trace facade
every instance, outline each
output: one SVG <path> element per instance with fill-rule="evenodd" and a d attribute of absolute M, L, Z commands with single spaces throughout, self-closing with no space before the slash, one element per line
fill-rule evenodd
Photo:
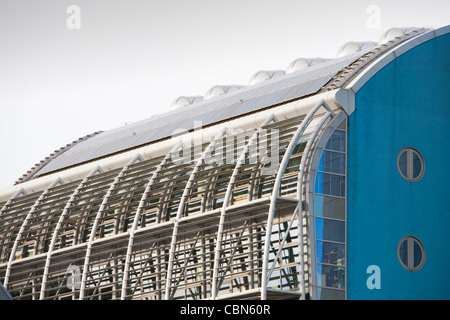
<path fill-rule="evenodd" d="M 378 43 L 349 42 L 342 47 L 335 59 L 296 59 L 283 71 L 260 71 L 252 77 L 249 86 L 214 86 L 202 97 L 179 97 L 167 113 L 110 131 L 94 133 L 68 144 L 37 164 L 11 187 L 0 192 L 0 281 L 14 299 L 140 300 L 235 299 L 448 299 L 450 281 L 446 277 L 449 259 L 450 202 L 445 181 L 450 180 L 446 164 L 449 157 L 450 125 L 450 26 L 437 29 L 389 29 Z"/>

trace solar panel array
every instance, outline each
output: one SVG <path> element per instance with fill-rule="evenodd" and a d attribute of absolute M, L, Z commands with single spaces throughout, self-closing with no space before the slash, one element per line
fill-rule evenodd
<path fill-rule="evenodd" d="M 196 122 L 200 122 L 203 127 L 231 118 L 243 115 L 261 109 L 303 97 L 317 92 L 341 70 L 349 65 L 367 52 L 371 48 L 322 63 L 303 70 L 280 76 L 275 79 L 268 80 L 264 82 L 237 90 L 227 94 L 203 101 L 190 106 L 155 116 L 148 119 L 108 131 L 103 132 L 85 141 L 76 145 L 51 161 L 38 171 L 36 175 L 41 175 L 112 154 L 162 139 L 170 137 L 175 131 L 180 129 L 189 130 L 193 129 Z"/>

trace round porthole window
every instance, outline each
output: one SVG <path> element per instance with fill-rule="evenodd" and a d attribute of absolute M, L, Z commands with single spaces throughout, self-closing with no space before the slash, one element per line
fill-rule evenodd
<path fill-rule="evenodd" d="M 421 241 L 417 238 L 413 236 L 406 236 L 400 240 L 397 250 L 399 260 L 401 264 L 406 270 L 414 272 L 419 270 L 423 267 L 425 260 L 425 250 L 423 245 Z"/>
<path fill-rule="evenodd" d="M 416 182 L 420 180 L 423 176 L 425 169 L 425 165 L 424 160 L 420 152 L 413 148 L 408 147 L 401 150 L 397 158 L 397 165 L 400 175 L 406 180 L 410 182 Z"/>

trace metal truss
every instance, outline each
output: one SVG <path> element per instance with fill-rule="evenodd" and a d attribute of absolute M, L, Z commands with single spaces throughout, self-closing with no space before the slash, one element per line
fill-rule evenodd
<path fill-rule="evenodd" d="M 271 115 L 259 126 L 249 131 L 235 131 L 224 128 L 211 140 L 182 152 L 186 146 L 181 141 L 171 140 L 166 155 L 145 159 L 138 153 L 123 167 L 112 170 L 96 167 L 82 180 L 66 182 L 58 178 L 42 192 L 28 194 L 22 189 L 0 207 L 0 278 L 15 299 L 223 299 L 244 296 L 253 299 L 306 298 L 311 261 L 307 245 L 305 197 L 303 183 L 308 180 L 310 158 L 320 133 L 334 113 L 323 100 L 305 115 L 281 119 Z"/>

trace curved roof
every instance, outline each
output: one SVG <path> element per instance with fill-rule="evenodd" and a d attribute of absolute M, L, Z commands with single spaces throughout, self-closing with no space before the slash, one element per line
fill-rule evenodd
<path fill-rule="evenodd" d="M 294 74 L 235 91 L 132 125 L 101 133 L 79 141 L 57 153 L 44 164 L 36 169 L 37 176 L 54 168 L 80 164 L 81 156 L 88 161 L 170 137 L 170 131 L 163 125 L 184 125 L 187 130 L 190 122 L 200 119 L 210 126 L 218 122 L 214 138 L 180 154 L 179 149 L 183 142 L 177 139 L 167 139 L 168 151 L 162 155 L 154 151 L 149 157 L 134 149 L 128 153 L 126 164 L 115 167 L 104 165 L 101 160 L 90 163 L 90 174 L 67 180 L 63 172 L 34 180 L 52 180 L 51 184 L 35 190 L 26 184 L 16 187 L 17 192 L 7 199 L 0 198 L 0 272 L 6 286 L 15 298 L 51 299 L 55 298 L 94 299 L 99 297 L 118 299 L 145 298 L 172 299 L 181 297 L 177 290 L 189 290 L 199 284 L 209 287 L 212 299 L 220 295 L 222 281 L 246 277 L 249 271 L 254 272 L 254 279 L 263 279 L 257 286 L 262 298 L 267 293 L 272 270 L 287 268 L 299 263 L 299 269 L 293 268 L 293 276 L 303 279 L 302 254 L 278 266 L 272 264 L 271 249 L 280 248 L 303 248 L 298 239 L 303 239 L 301 228 L 292 223 L 297 213 L 314 207 L 307 199 L 307 192 L 315 182 L 309 176 L 318 166 L 321 153 L 336 128 L 342 138 L 348 112 L 339 106 L 330 107 L 324 97 L 334 95 L 337 87 L 355 89 L 355 80 L 360 86 L 368 71 L 372 72 L 389 61 L 392 54 L 399 54 L 429 39 L 432 35 L 411 39 L 425 30 L 417 30 L 396 40 L 378 46 L 371 51 L 359 51 L 350 56 Z M 264 121 L 254 121 L 249 132 L 240 132 L 229 119 L 257 111 Z M 82 281 L 65 282 L 65 276 L 78 272 Z M 204 298 L 208 297 L 208 289 L 191 294 Z M 409 39 L 413 40 L 410 46 L 394 47 Z M 283 102 L 307 97 L 312 92 L 313 96 L 288 104 Z M 246 245 L 250 254 L 238 252 Z M 235 257 L 242 260 L 230 267 Z M 289 290 L 277 290 L 285 294 L 293 293 Z M 203 256 L 208 263 L 199 264 Z M 262 267 L 248 269 L 249 264 Z M 204 279 L 195 275 L 208 274 Z M 434 37 L 443 32 L 433 31 Z"/>
<path fill-rule="evenodd" d="M 204 128 L 220 122 L 238 117 L 254 112 L 306 97 L 317 93 L 342 87 L 345 82 L 355 75 L 377 57 L 393 47 L 428 31 L 428 29 L 403 29 L 407 32 L 390 40 L 383 36 L 384 43 L 373 46 L 346 46 L 346 55 L 322 62 L 294 72 L 283 74 L 271 79 L 246 87 L 241 88 L 207 99 L 128 125 L 107 131 L 98 133 L 80 141 L 42 161 L 25 174 L 16 184 L 41 176 L 125 151 L 170 138 L 176 130 L 182 129 L 190 132 L 200 125 Z"/>

